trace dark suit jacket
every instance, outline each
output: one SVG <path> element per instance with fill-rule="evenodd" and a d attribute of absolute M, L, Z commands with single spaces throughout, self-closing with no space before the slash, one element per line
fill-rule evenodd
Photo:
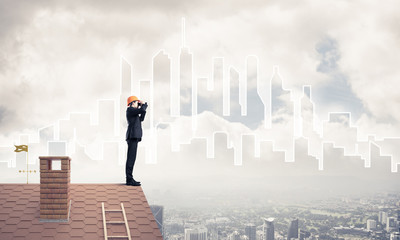
<path fill-rule="evenodd" d="M 143 104 L 140 108 L 127 107 L 126 115 L 128 123 L 128 128 L 126 134 L 126 140 L 133 139 L 137 139 L 141 140 L 142 134 L 142 130 L 141 123 L 144 119 L 146 114 L 146 110 L 148 105 L 147 104 Z"/>

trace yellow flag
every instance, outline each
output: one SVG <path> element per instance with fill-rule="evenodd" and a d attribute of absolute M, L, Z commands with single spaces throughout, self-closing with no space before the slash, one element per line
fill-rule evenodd
<path fill-rule="evenodd" d="M 17 148 L 13 151 L 15 152 L 19 152 L 23 151 L 28 152 L 28 145 L 13 145 Z"/>

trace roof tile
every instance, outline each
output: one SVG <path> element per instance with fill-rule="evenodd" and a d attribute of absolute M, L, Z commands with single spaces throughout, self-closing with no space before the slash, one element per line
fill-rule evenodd
<path fill-rule="evenodd" d="M 149 225 L 148 224 L 146 225 L 139 225 L 139 231 L 143 233 L 152 233 L 154 229 Z"/>
<path fill-rule="evenodd" d="M 29 235 L 29 239 L 32 240 L 39 240 L 44 239 L 44 238 L 41 233 L 42 232 L 38 233 L 40 232 L 30 232 Z M 6 238 L 4 239 L 10 239 L 8 238 L 4 237 Z M 3 233 L 2 236 L 3 238 Z"/>
<path fill-rule="evenodd" d="M 66 224 L 60 224 L 60 225 L 57 229 L 58 232 L 63 233 L 69 233 L 71 230 L 72 229 L 69 223 L 64 223 Z"/>
<path fill-rule="evenodd" d="M 84 228 L 85 225 L 83 221 L 72 221 L 72 223 L 70 225 L 72 229 L 79 229 Z"/>
<path fill-rule="evenodd" d="M 24 213 L 23 210 L 24 210 L 23 207 L 18 209 L 15 209 L 18 207 L 14 208 L 14 211 L 9 214 L 9 217 L 15 217 L 19 219 L 20 221 L 20 219 Z"/>
<path fill-rule="evenodd" d="M 151 240 L 155 239 L 155 237 L 153 233 L 141 233 L 140 239 L 143 240 Z"/>
<path fill-rule="evenodd" d="M 77 208 L 79 207 L 75 208 L 71 211 L 75 214 L 83 214 L 85 212 L 85 208 L 82 207 L 81 209 L 81 207 Z"/>
<path fill-rule="evenodd" d="M 1 229 L 2 233 L 12 233 L 17 230 L 17 225 L 6 225 Z"/>
<path fill-rule="evenodd" d="M 69 239 L 70 237 L 71 236 L 67 233 L 57 233 L 57 239 Z"/>
<path fill-rule="evenodd" d="M 70 215 L 71 220 L 75 221 L 78 220 L 84 220 L 85 218 L 85 216 L 81 213 L 76 213 L 73 211 L 71 211 L 71 217 Z"/>
<path fill-rule="evenodd" d="M 30 227 L 30 232 L 33 233 L 40 233 L 44 230 L 44 226 L 42 225 L 32 225 L 34 226 Z"/>
<path fill-rule="evenodd" d="M 139 225 L 143 225 L 148 224 L 148 220 L 147 217 L 137 217 L 136 219 L 136 223 Z"/>
<path fill-rule="evenodd" d="M 31 227 L 32 226 L 31 221 L 27 220 L 21 220 L 19 224 L 18 223 L 18 228 L 23 229 L 27 229 Z"/>
<path fill-rule="evenodd" d="M 46 229 L 54 229 L 58 227 L 60 223 L 54 222 L 44 222 L 43 224 Z"/>
<path fill-rule="evenodd" d="M 7 218 L 9 219 L 5 220 L 7 225 L 15 225 L 21 221 L 20 218 L 16 217 L 10 217 L 12 218 Z"/>
<path fill-rule="evenodd" d="M 98 240 L 101 238 L 96 234 L 98 233 L 90 233 L 86 232 L 83 237 L 82 239 L 89 240 Z"/>
<path fill-rule="evenodd" d="M 28 207 L 22 212 L 25 214 L 33 214 L 37 212 L 39 208 L 39 203 L 38 206 L 34 208 L 32 207 Z"/>
<path fill-rule="evenodd" d="M 54 240 L 54 236 L 41 236 L 40 240 Z"/>
<path fill-rule="evenodd" d="M 1 233 L 1 237 L 5 239 L 12 239 L 13 237 L 13 233 L 8 233 L 7 231 L 7 233 L 3 231 Z"/>
<path fill-rule="evenodd" d="M 24 206 L 25 208 L 25 204 L 26 206 L 29 202 L 29 200 L 28 199 L 24 199 L 20 198 L 22 199 L 18 199 L 16 203 L 17 206 Z"/>
<path fill-rule="evenodd" d="M 42 236 L 47 236 L 52 237 L 50 236 L 55 236 L 56 232 L 57 233 L 56 229 L 45 228 L 42 232 Z"/>
<path fill-rule="evenodd" d="M 16 236 L 14 235 L 12 239 L 15 240 L 25 240 L 26 238 L 26 236 Z"/>
<path fill-rule="evenodd" d="M 4 220 L 0 220 L 0 229 L 2 229 L 6 224 Z"/>
<path fill-rule="evenodd" d="M 2 206 L 1 213 L 7 213 L 8 214 L 12 212 L 12 208 L 8 207 L 9 208 L 6 208 Z"/>
<path fill-rule="evenodd" d="M 147 219 L 148 214 L 144 211 L 136 211 L 135 214 L 135 216 L 139 218 L 142 217 L 146 217 Z"/>
<path fill-rule="evenodd" d="M 17 229 L 14 233 L 14 237 L 18 237 L 18 236 L 22 237 L 27 235 L 29 233 L 29 229 Z"/>
<path fill-rule="evenodd" d="M 71 206 L 72 204 L 72 208 L 78 207 L 82 207 L 82 208 L 86 205 L 85 202 L 81 201 L 77 202 L 76 201 L 72 201 Z"/>
<path fill-rule="evenodd" d="M 85 225 L 94 224 L 96 224 L 100 221 L 95 217 L 88 217 L 90 218 L 85 218 L 84 221 Z"/>
<path fill-rule="evenodd" d="M 98 233 L 96 232 L 100 229 L 99 228 L 98 226 L 93 224 L 90 224 L 85 226 L 85 231 L 88 233 Z M 101 223 L 101 229 L 103 229 L 103 225 Z"/>
<path fill-rule="evenodd" d="M 85 218 L 92 217 L 97 217 L 99 214 L 97 212 L 91 211 L 85 211 L 84 214 Z"/>
<path fill-rule="evenodd" d="M 84 233 L 84 229 L 83 227 L 79 229 L 72 229 L 74 230 L 70 232 L 70 236 L 73 237 L 81 237 L 83 236 L 85 232 Z"/>
<path fill-rule="evenodd" d="M 137 228 L 132 229 L 131 227 L 130 229 L 131 235 L 134 237 L 139 237 L 141 233 L 140 232 Z"/>

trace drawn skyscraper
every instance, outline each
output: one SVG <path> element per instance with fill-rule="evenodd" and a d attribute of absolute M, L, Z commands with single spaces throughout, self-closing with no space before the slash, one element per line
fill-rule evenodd
<path fill-rule="evenodd" d="M 229 116 L 225 118 L 227 118 L 227 120 L 235 122 L 239 122 L 241 119 L 241 112 L 242 107 L 240 103 L 240 95 L 239 91 L 240 87 L 239 88 L 240 82 L 240 73 L 235 68 L 231 67 L 229 70 L 229 80 L 230 84 L 229 89 L 229 103 L 230 101 Z"/>
<path fill-rule="evenodd" d="M 180 72 L 180 115 L 192 116 L 193 112 L 193 74 L 193 56 L 187 47 L 183 46 L 180 51 L 180 60 L 179 64 L 180 68 L 179 74 Z"/>
<path fill-rule="evenodd" d="M 291 91 L 283 87 L 283 81 L 280 75 L 279 68 L 278 66 L 274 66 L 273 71 L 273 73 L 271 81 L 271 110 L 272 116 L 278 113 L 278 111 L 282 111 L 287 114 L 292 115 L 294 110 L 292 101 L 291 96 Z M 272 121 L 277 121 L 273 119 Z"/>
<path fill-rule="evenodd" d="M 284 88 L 282 78 L 279 72 L 279 66 L 274 66 L 273 70 L 273 74 L 271 80 L 271 119 L 266 119 L 266 121 L 270 121 L 273 126 L 281 129 L 286 131 L 287 136 L 285 140 L 280 142 L 276 142 L 277 149 L 285 151 L 285 161 L 290 162 L 294 162 L 294 103 L 292 99 L 292 94 L 290 90 Z"/>
<path fill-rule="evenodd" d="M 356 127 L 351 126 L 351 113 L 347 112 L 338 112 L 334 113 L 329 113 L 329 121 L 323 124 L 323 137 L 325 141 L 333 142 L 335 147 L 343 147 L 345 155 L 353 155 L 356 153 L 357 131 Z"/>
<path fill-rule="evenodd" d="M 153 113 L 154 125 L 156 125 L 162 121 L 167 121 L 172 113 L 170 112 L 171 106 L 171 62 L 169 56 L 163 51 L 159 51 L 157 55 L 153 59 L 153 91 L 156 96 L 153 96 Z"/>
<path fill-rule="evenodd" d="M 115 121 L 114 117 L 115 105 L 114 100 L 100 100 L 96 103 L 98 103 L 98 124 L 97 128 L 104 138 L 112 138 L 114 135 L 114 129 Z"/>
<path fill-rule="evenodd" d="M 152 93 L 153 95 L 152 88 L 152 82 L 148 80 L 142 80 L 139 82 L 139 86 L 140 98 L 148 102 L 149 106 L 151 106 L 146 112 L 146 121 L 143 121 L 142 123 L 142 127 L 145 129 L 149 129 L 152 125 L 153 127 L 153 117 L 152 104 L 153 106 L 152 97 Z"/>
<path fill-rule="evenodd" d="M 322 140 L 319 135 L 314 128 L 315 128 L 315 119 L 316 121 L 314 104 L 312 98 L 311 86 L 303 86 L 303 96 L 301 100 L 300 110 L 301 128 L 300 134 L 307 140 L 308 144 L 308 155 L 315 157 L 318 160 L 322 161 L 323 153 Z M 319 163 L 322 165 L 322 162 Z"/>
<path fill-rule="evenodd" d="M 311 100 L 311 87 L 309 86 L 303 86 L 303 96 L 301 99 L 301 114 L 300 112 L 302 125 L 301 132 L 304 137 L 309 138 L 313 136 L 314 130 L 314 105 L 312 101 Z"/>
<path fill-rule="evenodd" d="M 245 95 L 245 110 L 244 112 L 246 116 L 243 122 L 252 129 L 256 129 L 260 123 L 261 124 L 264 119 L 264 107 L 263 103 L 259 94 L 259 90 L 258 85 L 259 85 L 258 58 L 254 56 L 248 56 L 246 59 L 246 88 L 244 89 Z"/>
<path fill-rule="evenodd" d="M 120 99 L 119 107 L 118 111 L 120 112 L 119 127 L 120 136 L 124 136 L 127 126 L 126 113 L 127 103 L 127 99 L 132 93 L 132 69 L 131 65 L 127 62 L 125 58 L 121 57 L 121 85 L 120 96 L 119 101 Z"/>

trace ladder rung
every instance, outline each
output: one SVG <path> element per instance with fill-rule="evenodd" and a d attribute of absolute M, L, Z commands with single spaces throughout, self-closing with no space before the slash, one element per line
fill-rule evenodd
<path fill-rule="evenodd" d="M 108 238 L 128 238 L 128 236 L 108 236 Z"/>
<path fill-rule="evenodd" d="M 122 210 L 116 209 L 112 209 L 108 210 L 105 210 L 105 212 L 122 212 Z"/>
<path fill-rule="evenodd" d="M 109 221 L 105 223 L 109 224 L 125 224 L 125 222 L 123 221 Z"/>

